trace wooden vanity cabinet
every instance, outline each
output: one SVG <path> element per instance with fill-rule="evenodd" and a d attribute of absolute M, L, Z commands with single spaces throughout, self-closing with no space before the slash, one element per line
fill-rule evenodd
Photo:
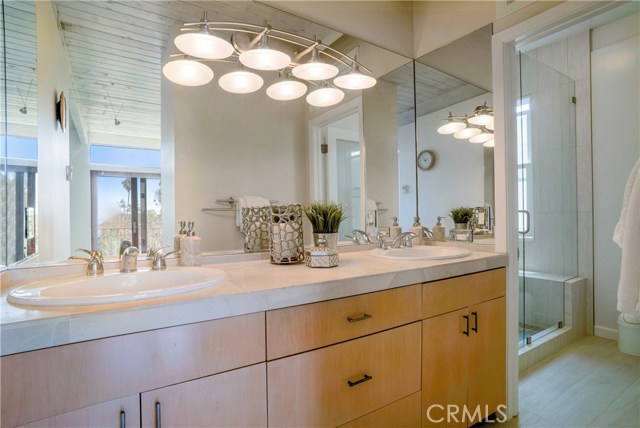
<path fill-rule="evenodd" d="M 505 268 L 489 271 L 423 284 L 423 310 L 425 317 L 422 328 L 422 427 L 451 427 L 470 426 L 499 410 L 506 401 L 506 341 Z"/>
<path fill-rule="evenodd" d="M 414 401 L 392 405 L 419 392 L 421 356 L 420 289 L 418 285 L 279 310 L 267 314 L 267 355 L 288 355 L 267 362 L 269 426 L 337 427 L 351 421 L 358 426 L 380 426 L 380 417 L 384 417 L 388 426 L 402 426 L 420 419 L 420 410 Z M 282 348 L 270 349 L 270 344 L 282 343 Z M 405 409 L 411 409 L 411 414 L 404 413 Z M 307 351 L 309 347 L 320 348 Z"/>

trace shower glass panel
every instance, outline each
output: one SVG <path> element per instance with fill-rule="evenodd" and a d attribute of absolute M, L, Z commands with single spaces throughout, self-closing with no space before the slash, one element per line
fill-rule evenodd
<path fill-rule="evenodd" d="M 528 344 L 562 326 L 564 322 L 564 282 L 577 275 L 577 217 L 575 107 L 575 82 L 563 74 L 525 54 L 519 53 L 520 92 L 516 107 L 518 151 L 518 189 L 520 302 L 519 337 L 521 346 Z"/>

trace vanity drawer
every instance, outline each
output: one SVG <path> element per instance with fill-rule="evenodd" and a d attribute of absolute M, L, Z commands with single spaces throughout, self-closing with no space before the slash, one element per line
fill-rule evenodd
<path fill-rule="evenodd" d="M 417 392 L 411 395 L 364 416 L 339 427 L 340 428 L 379 428 L 383 427 L 404 428 L 415 428 L 420 426 L 421 422 L 421 393 Z"/>
<path fill-rule="evenodd" d="M 421 340 L 421 323 L 417 322 L 372 335 L 267 363 L 268 393 L 268 410 L 269 426 L 335 427 L 356 419 L 410 395 L 420 390 Z"/>
<path fill-rule="evenodd" d="M 265 341 L 264 312 L 252 314 L 90 341 L 2 357 L 2 394 L 1 411 L 3 426 L 13 426 L 27 423 L 145 391 L 194 379 L 261 362 L 265 360 Z"/>
<path fill-rule="evenodd" d="M 419 320 L 421 312 L 420 285 L 415 285 L 316 303 L 286 308 L 267 312 L 267 359 L 271 360 L 348 340 Z"/>
<path fill-rule="evenodd" d="M 482 302 L 494 299 L 505 295 L 506 289 L 506 268 L 491 270 L 423 284 L 422 297 L 423 318 L 428 318 L 470 306 Z"/>

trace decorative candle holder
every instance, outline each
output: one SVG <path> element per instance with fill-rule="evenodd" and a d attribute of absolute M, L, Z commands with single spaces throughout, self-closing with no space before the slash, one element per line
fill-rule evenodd
<path fill-rule="evenodd" d="M 269 251 L 270 247 L 269 229 L 270 219 L 270 207 L 249 207 L 247 208 L 242 208 L 242 217 L 244 240 L 244 252 L 260 252 Z"/>
<path fill-rule="evenodd" d="M 304 262 L 304 248 L 303 235 L 302 212 L 302 205 L 298 204 L 291 204 L 289 205 L 272 205 L 270 208 L 270 223 L 269 227 L 271 259 L 271 263 L 276 264 L 292 264 Z"/>

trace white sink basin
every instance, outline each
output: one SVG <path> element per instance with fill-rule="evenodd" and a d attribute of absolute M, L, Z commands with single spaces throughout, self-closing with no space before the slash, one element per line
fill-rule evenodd
<path fill-rule="evenodd" d="M 85 276 L 69 277 L 37 281 L 12 290 L 7 296 L 7 300 L 14 304 L 34 306 L 68 306 L 106 304 L 141 300 L 176 295 L 216 285 L 224 280 L 225 274 L 222 270 L 195 267 L 173 267 L 163 271 L 140 270 L 132 273 L 120 273 L 116 271 L 100 276 L 93 277 Z"/>
<path fill-rule="evenodd" d="M 371 254 L 378 257 L 391 259 L 415 261 L 420 260 L 435 260 L 459 258 L 465 257 L 469 255 L 471 251 L 460 248 L 433 246 L 419 246 L 408 248 L 405 247 L 401 248 L 384 250 L 377 248 L 371 251 Z"/>

